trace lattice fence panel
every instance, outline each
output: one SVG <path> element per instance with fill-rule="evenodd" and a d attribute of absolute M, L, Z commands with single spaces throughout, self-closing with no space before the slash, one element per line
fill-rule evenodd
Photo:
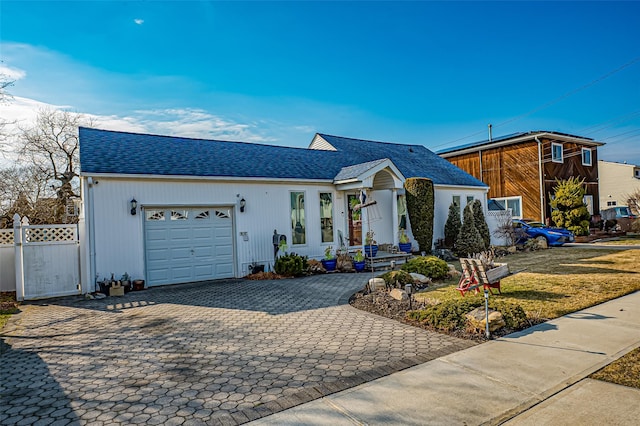
<path fill-rule="evenodd" d="M 12 229 L 6 229 L 4 230 L 0 230 L 0 245 L 13 245 L 14 243 L 14 233 Z"/>
<path fill-rule="evenodd" d="M 29 227 L 25 228 L 25 237 L 26 242 L 30 243 L 53 242 L 76 241 L 77 237 L 76 227 L 60 226 L 62 227 Z"/>

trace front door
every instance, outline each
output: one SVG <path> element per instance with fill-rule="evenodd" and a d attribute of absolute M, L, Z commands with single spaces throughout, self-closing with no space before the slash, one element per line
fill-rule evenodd
<path fill-rule="evenodd" d="M 347 195 L 348 209 L 349 246 L 361 246 L 363 241 L 362 240 L 362 210 L 356 210 L 354 211 L 352 207 L 360 203 L 358 196 L 355 194 L 351 194 Z"/>

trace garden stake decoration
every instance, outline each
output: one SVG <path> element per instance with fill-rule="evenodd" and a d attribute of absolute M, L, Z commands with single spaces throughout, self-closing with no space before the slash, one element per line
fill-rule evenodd
<path fill-rule="evenodd" d="M 373 200 L 366 202 L 367 197 L 365 191 L 361 190 L 359 195 L 360 203 L 355 205 L 352 207 L 353 211 L 360 210 L 375 205 L 377 202 Z M 371 231 L 370 222 L 370 216 L 371 215 L 367 214 L 367 235 Z M 372 280 L 374 277 L 374 263 L 371 259 L 371 266 Z"/>
<path fill-rule="evenodd" d="M 488 339 L 490 338 L 489 319 L 488 306 L 489 292 L 488 288 L 484 287 L 485 311 L 485 321 L 486 325 L 485 330 L 486 338 Z"/>

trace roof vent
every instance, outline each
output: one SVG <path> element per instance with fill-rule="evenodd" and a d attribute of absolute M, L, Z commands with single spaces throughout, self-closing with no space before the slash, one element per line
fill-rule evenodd
<path fill-rule="evenodd" d="M 414 152 L 412 147 L 409 147 L 409 152 Z"/>

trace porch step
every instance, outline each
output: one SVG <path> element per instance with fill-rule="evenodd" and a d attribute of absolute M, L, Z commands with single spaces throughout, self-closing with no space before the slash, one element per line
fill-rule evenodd
<path fill-rule="evenodd" d="M 365 257 L 365 269 L 369 271 L 373 268 L 374 270 L 383 269 L 390 269 L 393 261 L 396 267 L 408 262 L 406 261 L 413 257 L 412 254 L 404 253 L 393 253 L 381 252 L 379 251 L 376 257 Z"/>

